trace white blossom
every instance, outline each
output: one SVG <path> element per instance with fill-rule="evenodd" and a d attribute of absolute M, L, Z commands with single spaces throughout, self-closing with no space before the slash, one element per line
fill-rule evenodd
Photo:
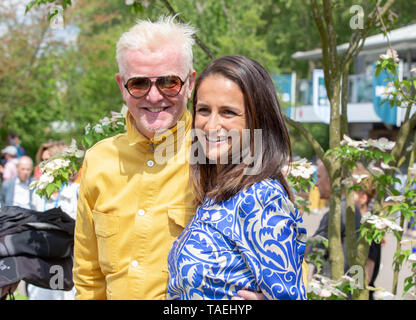
<path fill-rule="evenodd" d="M 416 253 L 412 253 L 410 256 L 409 254 L 408 261 L 414 263 L 412 262 L 416 262 Z"/>
<path fill-rule="evenodd" d="M 367 174 L 357 175 L 354 174 L 352 175 L 353 179 L 357 182 L 355 183 L 359 183 L 363 180 L 369 177 Z"/>
<path fill-rule="evenodd" d="M 387 54 L 382 54 L 381 53 L 380 58 L 384 60 L 391 58 L 395 61 L 393 62 L 398 62 L 401 60 L 398 57 L 397 51 L 389 48 L 386 53 Z"/>
<path fill-rule="evenodd" d="M 84 156 L 84 152 L 83 150 L 79 150 L 77 147 L 75 139 L 72 139 L 71 144 L 70 146 L 64 149 L 61 153 L 62 156 L 65 157 L 70 157 L 74 156 L 78 158 L 82 158 Z"/>
<path fill-rule="evenodd" d="M 382 290 L 376 290 L 374 293 L 374 299 L 377 300 L 394 300 L 396 296 L 386 290 L 384 289 L 380 289 Z"/>
<path fill-rule="evenodd" d="M 414 239 L 404 239 L 406 240 L 401 240 L 400 243 L 403 247 L 405 245 L 416 246 L 416 240 Z"/>
<path fill-rule="evenodd" d="M 49 172 L 45 173 L 43 173 L 40 177 L 38 181 L 33 181 L 35 182 L 31 183 L 30 188 L 32 189 L 37 187 L 37 188 L 42 190 L 46 188 L 48 184 L 52 183 L 54 180 L 54 176 Z"/>
<path fill-rule="evenodd" d="M 405 196 L 404 195 L 401 195 L 397 196 L 390 196 L 385 199 L 386 202 L 392 201 L 395 202 L 401 202 L 405 200 Z"/>
<path fill-rule="evenodd" d="M 374 225 L 377 229 L 381 230 L 388 229 L 392 230 L 403 231 L 403 229 L 397 224 L 391 220 L 387 218 L 382 217 L 375 215 L 371 215 L 364 214 L 362 217 L 361 221 L 362 223 L 366 222 Z"/>
<path fill-rule="evenodd" d="M 136 1 L 134 0 L 125 0 L 125 4 L 127 5 L 131 5 Z"/>
<path fill-rule="evenodd" d="M 387 139 L 383 137 L 377 140 L 369 139 L 368 141 L 368 145 L 379 149 L 382 151 L 391 150 L 394 148 L 395 144 L 395 142 L 394 141 L 390 141 Z"/>
<path fill-rule="evenodd" d="M 89 123 L 85 126 L 84 131 L 85 129 L 85 134 L 88 134 L 91 128 L 91 124 Z"/>
<path fill-rule="evenodd" d="M 345 145 L 346 144 L 349 146 L 354 147 L 360 150 L 364 150 L 360 147 L 366 147 L 368 146 L 367 141 L 363 140 L 361 141 L 357 141 L 352 139 L 348 136 L 344 134 L 343 139 L 341 142 L 341 146 Z"/>
<path fill-rule="evenodd" d="M 103 134 L 104 132 L 104 130 L 103 130 L 101 125 L 100 124 L 96 124 L 93 128 L 94 131 L 99 134 Z"/>
<path fill-rule="evenodd" d="M 408 171 L 411 176 L 416 177 L 416 163 L 413 163 L 412 167 L 409 167 Z"/>
<path fill-rule="evenodd" d="M 110 118 L 106 117 L 103 118 L 98 121 L 100 122 L 102 126 L 108 126 L 111 122 Z"/>
<path fill-rule="evenodd" d="M 380 165 L 382 169 L 389 170 L 394 169 L 394 167 L 392 167 L 387 164 L 383 162 L 381 162 Z"/>
<path fill-rule="evenodd" d="M 313 165 L 305 159 L 300 160 L 292 163 L 292 170 L 288 173 L 294 177 L 301 177 L 305 179 L 310 179 L 316 171 L 317 167 Z M 283 171 L 285 172 L 289 169 L 286 166 Z"/>
<path fill-rule="evenodd" d="M 315 274 L 312 279 L 308 282 L 308 292 L 312 292 L 318 296 L 324 298 L 328 298 L 332 295 L 336 295 L 335 296 L 347 298 L 347 295 L 342 292 L 337 288 L 335 288 L 343 282 L 341 282 L 335 281 L 318 274 Z"/>

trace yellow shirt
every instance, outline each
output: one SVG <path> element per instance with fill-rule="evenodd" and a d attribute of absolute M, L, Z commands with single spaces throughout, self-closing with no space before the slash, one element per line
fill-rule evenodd
<path fill-rule="evenodd" d="M 165 139 L 148 139 L 137 131 L 132 117 L 128 112 L 126 121 L 127 133 L 102 140 L 87 151 L 83 165 L 76 223 L 75 235 L 73 276 L 77 292 L 76 299 L 165 299 L 168 279 L 167 256 L 173 242 L 181 232 L 195 212 L 189 178 L 188 153 L 191 143 L 191 115 L 187 110 L 178 125 L 165 134 Z"/>

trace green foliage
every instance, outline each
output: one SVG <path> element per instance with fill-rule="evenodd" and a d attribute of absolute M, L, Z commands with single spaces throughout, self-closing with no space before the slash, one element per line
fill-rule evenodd
<path fill-rule="evenodd" d="M 289 132 L 293 153 L 298 156 L 304 158 L 311 160 L 315 157 L 315 152 L 312 147 L 302 135 L 298 134 L 298 132 L 290 128 L 289 127 Z M 304 127 L 312 134 L 313 138 L 317 140 L 323 148 L 325 150 L 327 150 L 329 146 L 329 125 L 322 123 L 303 123 Z"/>

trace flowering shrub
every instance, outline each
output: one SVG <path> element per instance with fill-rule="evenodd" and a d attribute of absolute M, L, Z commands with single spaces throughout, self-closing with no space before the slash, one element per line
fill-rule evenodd
<path fill-rule="evenodd" d="M 313 180 L 314 175 L 317 169 L 317 167 L 305 159 L 301 159 L 293 162 L 283 168 L 284 175 L 285 174 L 289 184 L 296 192 L 294 202 L 295 206 L 302 212 L 310 213 L 310 202 L 299 195 L 303 192 L 309 192 L 314 183 Z"/>
<path fill-rule="evenodd" d="M 36 192 L 40 197 L 45 196 L 49 199 L 52 194 L 60 190 L 63 183 L 67 183 L 71 177 L 77 174 L 81 165 L 86 150 L 97 142 L 105 138 L 121 133 L 125 131 L 125 119 L 123 113 L 111 112 L 111 118 L 105 117 L 92 127 L 89 123 L 85 129 L 85 134 L 81 142 L 83 149 L 79 149 L 75 140 L 73 138 L 71 145 L 56 155 L 47 160 L 40 163 L 40 167 L 41 175 L 38 181 L 33 181 L 30 186 L 31 189 L 35 188 Z"/>

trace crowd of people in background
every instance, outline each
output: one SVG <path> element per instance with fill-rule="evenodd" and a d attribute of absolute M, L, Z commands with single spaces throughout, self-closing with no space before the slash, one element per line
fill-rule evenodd
<path fill-rule="evenodd" d="M 68 147 L 66 143 L 62 141 L 49 141 L 41 144 L 35 156 L 35 162 L 27 155 L 25 150 L 20 144 L 19 137 L 12 133 L 8 136 L 9 144 L 1 150 L 0 178 L 1 182 L 0 197 L 0 207 L 10 206 L 14 206 L 39 212 L 43 212 L 53 208 L 60 208 L 75 221 L 76 216 L 79 187 L 79 183 L 75 182 L 77 176 L 71 177 L 69 182 L 62 185 L 61 189 L 53 194 L 49 199 L 39 196 L 36 192 L 36 190 L 29 187 L 32 181 L 40 178 L 41 174 L 40 163 L 56 155 Z M 73 300 L 75 291 L 52 290 L 38 287 L 30 284 L 26 284 L 24 291 L 30 300 Z"/>

